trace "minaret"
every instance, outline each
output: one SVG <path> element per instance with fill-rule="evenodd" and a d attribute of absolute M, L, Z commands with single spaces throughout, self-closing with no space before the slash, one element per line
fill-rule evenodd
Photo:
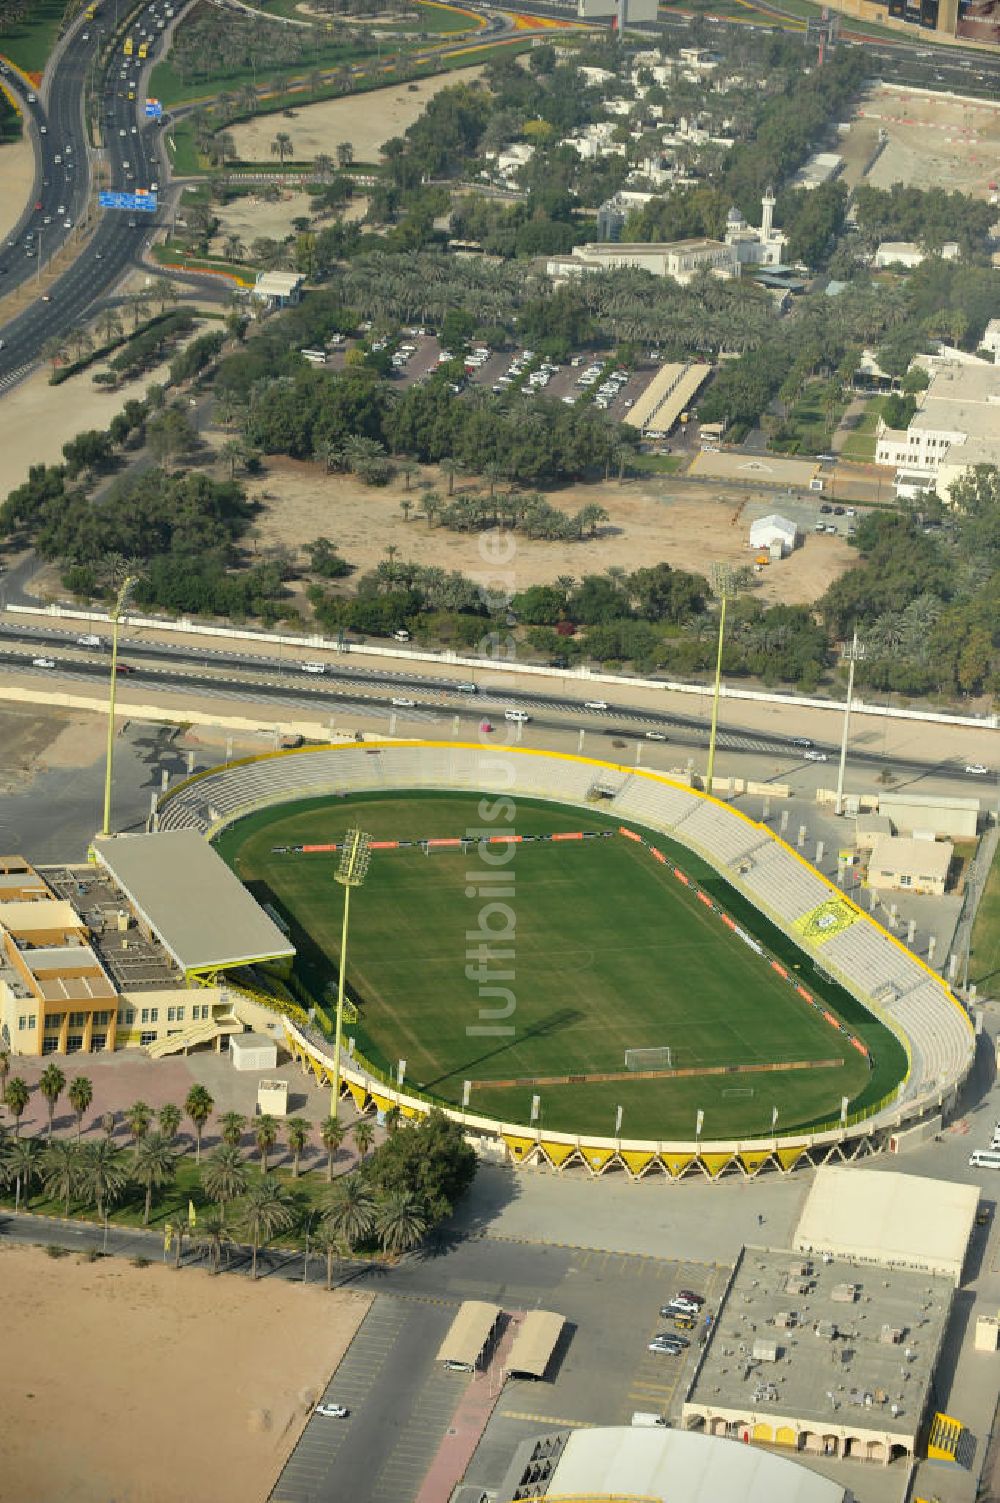
<path fill-rule="evenodd" d="M 769 187 L 765 191 L 762 200 L 762 213 L 761 236 L 762 241 L 768 241 L 772 238 L 773 230 L 773 211 L 775 203 L 773 188 Z"/>

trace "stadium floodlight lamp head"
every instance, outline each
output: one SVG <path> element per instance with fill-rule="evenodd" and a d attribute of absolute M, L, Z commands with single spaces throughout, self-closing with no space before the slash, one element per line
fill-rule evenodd
<path fill-rule="evenodd" d="M 344 888 L 344 905 L 339 969 L 334 1051 L 331 1085 L 331 1116 L 337 1117 L 341 1072 L 340 1068 L 347 955 L 351 890 L 361 886 L 369 868 L 371 852 L 371 835 L 357 828 L 347 831 L 334 879 Z"/>
<path fill-rule="evenodd" d="M 367 874 L 371 853 L 371 835 L 358 829 L 351 829 L 346 833 L 337 870 L 335 874 L 335 880 L 345 887 L 356 887 L 362 884 Z"/>

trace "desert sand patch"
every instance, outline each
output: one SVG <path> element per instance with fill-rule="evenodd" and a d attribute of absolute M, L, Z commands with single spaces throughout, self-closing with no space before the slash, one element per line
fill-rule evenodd
<path fill-rule="evenodd" d="M 4 1437 L 0 1445 L 0 1498 L 71 1499 L 83 1503 L 187 1503 L 267 1497 L 304 1424 L 309 1409 L 324 1389 L 371 1304 L 369 1297 L 272 1280 L 259 1281 L 155 1264 L 140 1270 L 117 1258 L 88 1263 L 74 1255 L 51 1261 L 39 1248 L 5 1246 L 0 1251 L 0 1273 L 5 1295 L 4 1341 L 6 1358 Z"/>
<path fill-rule="evenodd" d="M 241 161 L 274 161 L 270 145 L 279 129 L 291 136 L 293 160 L 307 161 L 322 153 L 334 156 L 337 144 L 351 142 L 356 162 L 376 162 L 385 141 L 404 132 L 422 113 L 429 99 L 446 87 L 471 82 L 481 76 L 483 67 L 471 67 L 400 85 L 294 108 L 293 120 L 266 116 L 230 127 Z"/>

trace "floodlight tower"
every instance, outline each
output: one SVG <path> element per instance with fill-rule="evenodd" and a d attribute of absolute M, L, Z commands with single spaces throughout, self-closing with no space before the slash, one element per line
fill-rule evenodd
<path fill-rule="evenodd" d="M 736 595 L 741 581 L 741 572 L 724 565 L 716 565 L 712 572 L 712 584 L 714 593 L 720 601 L 720 612 L 716 672 L 714 682 L 708 761 L 705 784 L 705 792 L 712 793 L 721 682 L 723 645 L 728 597 Z"/>
<path fill-rule="evenodd" d="M 839 817 L 843 812 L 843 795 L 849 728 L 852 705 L 855 672 L 857 661 L 864 656 L 864 648 L 859 643 L 856 629 L 849 647 L 845 647 L 844 656 L 848 663 L 848 679 L 837 780 L 835 814 Z"/>
<path fill-rule="evenodd" d="M 342 1031 L 351 890 L 362 885 L 368 870 L 370 859 L 371 835 L 358 829 L 352 829 L 347 832 L 335 878 L 344 888 L 344 903 L 337 1000 L 331 1106 L 331 1116 L 337 1117 L 339 1098 Z"/>
<path fill-rule="evenodd" d="M 115 602 L 110 613 L 112 625 L 112 647 L 108 718 L 105 783 L 102 834 L 106 837 L 110 835 L 111 800 L 113 772 L 115 709 L 116 699 L 118 639 L 120 624 L 131 593 L 138 580 L 138 576 L 127 572 L 120 582 Z"/>

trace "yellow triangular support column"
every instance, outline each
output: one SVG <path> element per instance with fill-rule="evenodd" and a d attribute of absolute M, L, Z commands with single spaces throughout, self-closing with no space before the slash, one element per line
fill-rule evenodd
<path fill-rule="evenodd" d="M 707 1171 L 711 1179 L 717 1179 L 729 1164 L 733 1162 L 734 1155 L 730 1153 L 707 1153 L 700 1156 L 701 1162 Z"/>
<path fill-rule="evenodd" d="M 695 1156 L 691 1154 L 681 1155 L 661 1155 L 661 1161 L 671 1178 L 680 1178 L 685 1171 L 695 1161 Z"/>
<path fill-rule="evenodd" d="M 537 1145 L 536 1138 L 511 1134 L 503 1134 L 502 1136 L 515 1162 L 526 1162 Z"/>
<path fill-rule="evenodd" d="M 551 1165 L 558 1170 L 565 1165 L 566 1161 L 577 1153 L 577 1145 L 550 1141 L 542 1139 L 540 1147 Z"/>
<path fill-rule="evenodd" d="M 621 1160 L 628 1171 L 634 1178 L 639 1179 L 650 1166 L 657 1162 L 655 1153 L 637 1150 L 621 1150 L 620 1155 Z"/>
<path fill-rule="evenodd" d="M 362 1085 L 347 1080 L 347 1088 L 359 1115 L 364 1113 L 369 1098 L 367 1091 Z"/>
<path fill-rule="evenodd" d="M 615 1148 L 600 1148 L 592 1146 L 581 1145 L 580 1152 L 583 1159 L 592 1174 L 597 1175 L 603 1173 L 618 1156 Z"/>
<path fill-rule="evenodd" d="M 783 1170 L 790 1171 L 804 1154 L 806 1150 L 805 1145 L 778 1148 L 776 1156 Z"/>
<path fill-rule="evenodd" d="M 768 1150 L 756 1151 L 741 1152 L 738 1157 L 748 1175 L 753 1178 L 770 1160 L 773 1154 Z"/>

